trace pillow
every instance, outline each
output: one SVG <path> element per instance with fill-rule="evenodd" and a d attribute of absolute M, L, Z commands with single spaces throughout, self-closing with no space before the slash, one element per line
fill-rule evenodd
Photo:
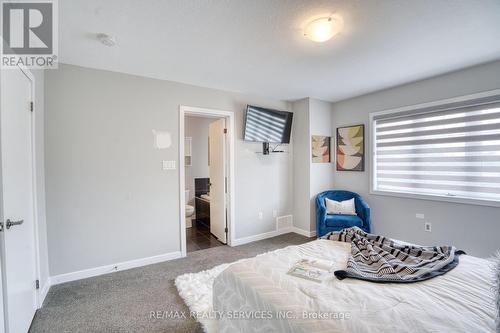
<path fill-rule="evenodd" d="M 326 198 L 325 197 L 326 206 L 326 210 L 327 214 L 335 214 L 354 215 L 358 215 L 356 214 L 355 205 L 355 199 L 353 198 L 349 200 L 341 201 L 337 201 Z"/>

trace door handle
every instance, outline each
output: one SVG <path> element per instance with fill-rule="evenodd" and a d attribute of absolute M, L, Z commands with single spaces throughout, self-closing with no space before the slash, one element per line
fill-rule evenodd
<path fill-rule="evenodd" d="M 11 219 L 7 219 L 6 222 L 6 229 L 10 229 L 10 227 L 17 225 L 21 225 L 24 221 L 25 220 L 13 221 L 9 220 Z"/>

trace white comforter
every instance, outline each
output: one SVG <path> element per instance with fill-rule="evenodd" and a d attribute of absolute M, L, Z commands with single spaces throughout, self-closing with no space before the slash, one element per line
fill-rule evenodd
<path fill-rule="evenodd" d="M 490 261 L 462 254 L 458 267 L 444 275 L 426 281 L 406 284 L 381 284 L 352 279 L 338 280 L 334 276 L 321 284 L 285 274 L 298 259 L 308 258 L 329 261 L 337 269 L 344 269 L 350 250 L 350 244 L 328 240 L 317 240 L 300 246 L 292 246 L 231 265 L 215 279 L 213 290 L 214 310 L 223 316 L 218 322 L 220 332 L 419 332 L 495 332 L 495 297 L 493 291 L 494 277 Z M 277 314 L 288 319 L 276 319 Z"/>

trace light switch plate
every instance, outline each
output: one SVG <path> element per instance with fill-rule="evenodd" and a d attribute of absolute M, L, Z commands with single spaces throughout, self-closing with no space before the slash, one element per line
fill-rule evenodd
<path fill-rule="evenodd" d="M 174 160 L 170 160 L 172 161 L 162 161 L 162 164 L 163 170 L 175 170 L 176 168 L 176 161 Z"/>

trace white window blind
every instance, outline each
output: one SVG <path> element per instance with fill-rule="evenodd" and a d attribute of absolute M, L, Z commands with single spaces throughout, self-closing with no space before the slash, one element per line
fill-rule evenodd
<path fill-rule="evenodd" d="M 500 96 L 496 95 L 477 99 L 399 112 L 376 114 L 372 117 L 373 160 L 372 171 L 374 191 L 414 194 L 430 196 L 482 200 L 500 202 Z"/>

